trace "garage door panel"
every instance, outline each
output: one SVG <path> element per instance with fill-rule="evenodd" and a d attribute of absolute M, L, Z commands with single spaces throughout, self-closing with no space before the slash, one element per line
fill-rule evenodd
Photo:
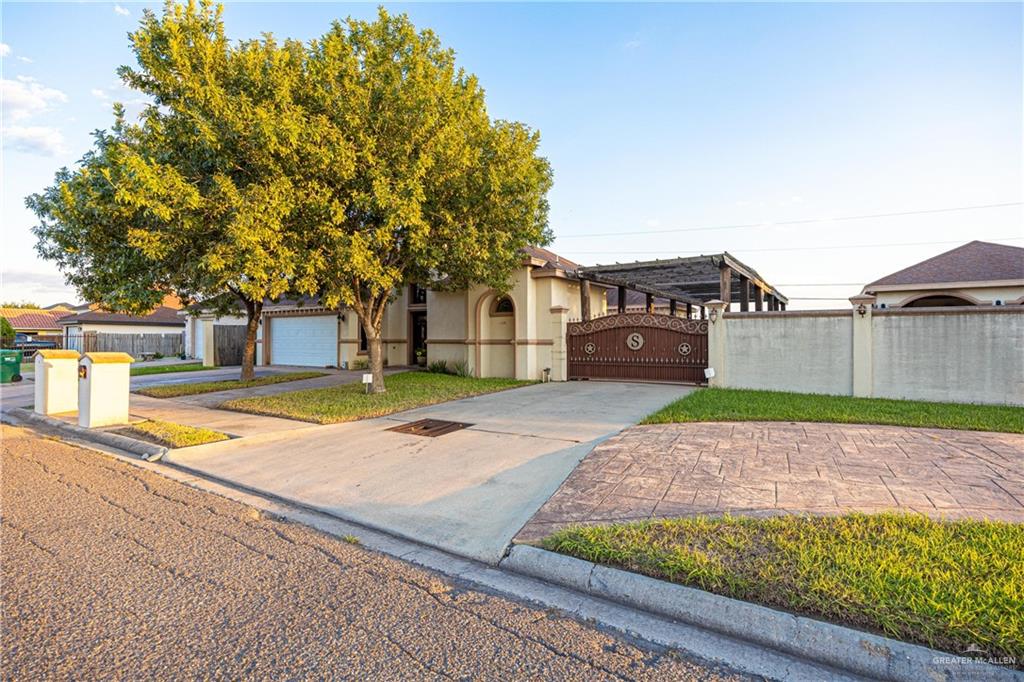
<path fill-rule="evenodd" d="M 332 366 L 337 364 L 338 330 L 337 318 L 334 314 L 322 316 L 308 316 L 271 318 L 271 364 L 321 367 Z"/>

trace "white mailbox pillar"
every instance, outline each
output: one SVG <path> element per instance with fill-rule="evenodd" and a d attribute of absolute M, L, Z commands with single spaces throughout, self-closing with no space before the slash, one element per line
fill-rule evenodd
<path fill-rule="evenodd" d="M 78 383 L 79 425 L 88 428 L 129 423 L 129 411 L 130 365 L 134 359 L 126 353 L 113 352 L 86 353 L 80 362 L 78 370 L 79 376 Z"/>
<path fill-rule="evenodd" d="M 39 414 L 47 415 L 77 411 L 78 407 L 78 386 L 77 376 L 80 354 L 74 350 L 56 350 L 45 349 L 37 351 L 34 361 L 34 411 Z"/>

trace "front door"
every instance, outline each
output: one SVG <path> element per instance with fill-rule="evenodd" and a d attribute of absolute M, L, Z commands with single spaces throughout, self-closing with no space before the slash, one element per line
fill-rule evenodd
<path fill-rule="evenodd" d="M 425 364 L 426 360 L 427 344 L 427 313 L 424 311 L 410 312 L 410 364 Z"/>

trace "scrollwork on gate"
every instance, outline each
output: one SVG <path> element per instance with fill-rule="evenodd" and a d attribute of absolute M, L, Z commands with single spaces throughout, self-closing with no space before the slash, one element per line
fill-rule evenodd
<path fill-rule="evenodd" d="M 686 333 L 708 333 L 708 320 L 694 320 L 676 317 L 669 315 L 646 313 L 625 313 L 606 316 L 583 322 L 570 322 L 567 326 L 567 335 L 576 336 L 614 328 L 627 327 L 645 327 L 666 329 Z"/>

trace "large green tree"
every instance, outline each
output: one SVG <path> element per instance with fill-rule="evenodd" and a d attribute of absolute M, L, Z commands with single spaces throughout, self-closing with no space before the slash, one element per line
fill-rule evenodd
<path fill-rule="evenodd" d="M 129 35 L 138 65 L 119 69 L 124 83 L 151 99 L 138 124 L 127 124 L 119 110 L 113 132 L 98 134 L 96 147 L 75 171 L 61 170 L 53 187 L 27 200 L 41 220 L 36 230 L 41 254 L 56 261 L 83 295 L 112 310 L 145 311 L 169 289 L 189 299 L 203 300 L 220 312 L 241 308 L 249 321 L 241 378 L 253 377 L 256 335 L 264 301 L 289 293 L 316 293 L 319 276 L 304 253 L 309 227 L 333 201 L 325 188 L 310 180 L 318 174 L 350 176 L 353 155 L 331 127 L 320 125 L 295 99 L 304 85 L 306 49 L 296 41 L 277 42 L 270 36 L 234 44 L 225 37 L 220 8 L 205 2 L 178 5 L 168 2 L 161 17 L 146 9 L 138 30 Z"/>
<path fill-rule="evenodd" d="M 521 264 L 523 246 L 549 242 L 547 192 L 552 183 L 549 163 L 538 154 L 539 135 L 520 123 L 491 120 L 485 106 L 484 93 L 476 78 L 456 66 L 454 54 L 429 30 L 418 32 L 406 16 L 391 16 L 382 8 L 376 21 L 335 23 L 329 32 L 310 46 L 305 106 L 324 120 L 355 153 L 354 174 L 323 177 L 339 207 L 317 225 L 317 267 L 321 274 L 323 294 L 327 303 L 344 302 L 357 313 L 367 338 L 374 392 L 384 391 L 381 329 L 386 307 L 397 291 L 412 283 L 439 289 L 461 289 L 475 282 L 506 290 L 513 270 Z"/>
<path fill-rule="evenodd" d="M 454 55 L 431 31 L 417 32 L 406 16 L 392 17 L 382 8 L 376 21 L 335 23 L 325 36 L 307 45 L 265 37 L 233 44 L 226 39 L 220 9 L 205 2 L 168 3 L 160 17 L 147 10 L 131 41 L 139 65 L 119 70 L 125 83 L 153 100 L 138 124 L 127 123 L 119 109 L 112 131 L 97 133 L 96 146 L 74 171 L 61 170 L 53 186 L 27 200 L 40 218 L 38 251 L 57 262 L 84 296 L 115 310 L 141 311 L 152 306 L 165 292 L 243 306 L 250 322 L 242 377 L 252 376 L 257 325 L 264 301 L 289 293 L 319 294 L 326 305 L 347 304 L 356 312 L 368 340 L 374 391 L 384 391 L 381 330 L 386 306 L 400 289 L 411 283 L 452 290 L 478 283 L 505 290 L 526 246 L 548 242 L 546 194 L 551 184 L 550 166 L 538 153 L 539 135 L 521 124 L 490 119 L 478 80 L 456 67 Z"/>

